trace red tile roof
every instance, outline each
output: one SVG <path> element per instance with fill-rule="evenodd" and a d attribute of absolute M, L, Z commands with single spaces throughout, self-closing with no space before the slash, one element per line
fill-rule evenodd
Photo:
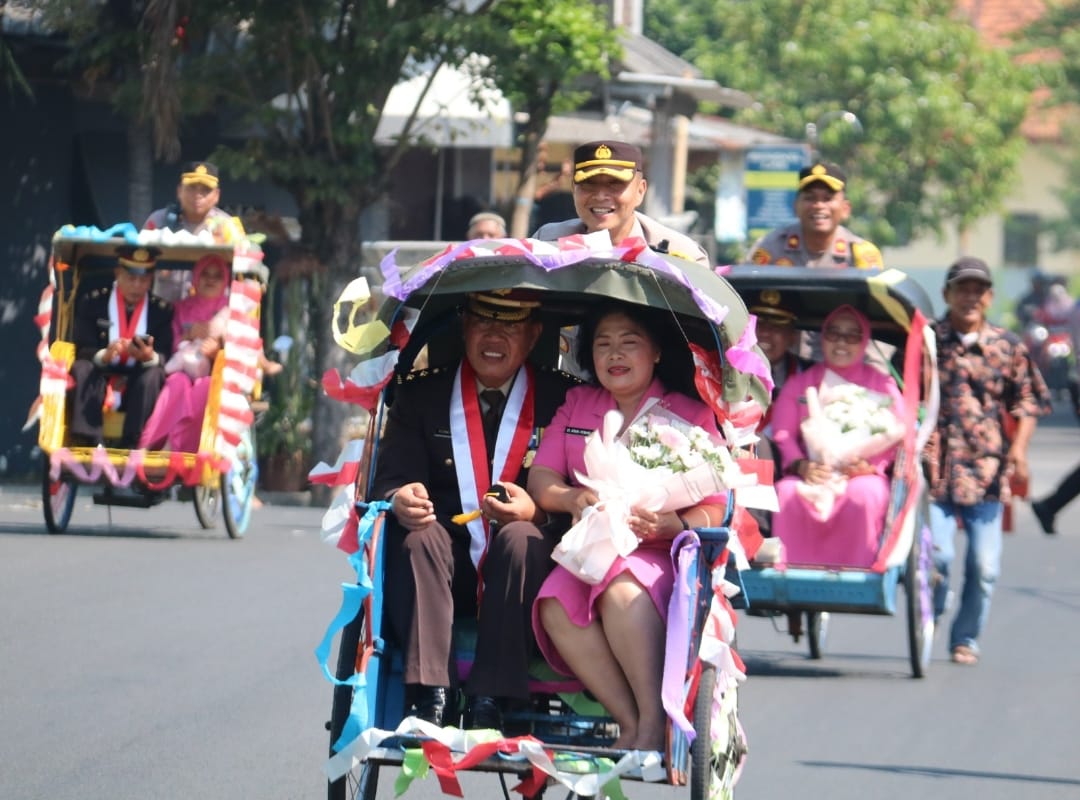
<path fill-rule="evenodd" d="M 1039 18 L 1047 6 L 1043 0 L 956 0 L 956 10 L 964 17 L 968 19 L 986 43 L 996 47 L 1009 47 L 1013 42 L 1011 34 Z M 1057 141 L 1061 139 L 1062 123 L 1069 111 L 1060 107 L 1046 107 L 1050 92 L 1043 87 L 1033 93 L 1031 105 L 1022 127 L 1023 134 L 1029 141 Z M 1050 50 L 1034 54 L 1030 58 L 1052 58 Z"/>

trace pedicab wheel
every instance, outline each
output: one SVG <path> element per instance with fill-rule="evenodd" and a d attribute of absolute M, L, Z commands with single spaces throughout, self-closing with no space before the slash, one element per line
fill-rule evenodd
<path fill-rule="evenodd" d="M 930 664 L 933 641 L 934 620 L 930 582 L 932 572 L 931 549 L 928 539 L 928 529 L 918 524 L 918 531 L 914 537 L 907 558 L 903 580 L 907 618 L 909 653 L 913 677 L 924 678 Z"/>
<path fill-rule="evenodd" d="M 694 705 L 694 727 L 696 735 L 691 747 L 691 800 L 710 800 L 710 786 L 715 777 L 712 762 L 711 742 L 712 738 L 712 714 L 713 696 L 715 691 L 716 673 L 714 665 L 703 662 L 699 685 Z"/>
<path fill-rule="evenodd" d="M 201 527 L 208 530 L 214 528 L 216 524 L 215 520 L 220 502 L 218 486 L 206 486 L 198 485 L 193 488 L 193 501 L 196 516 Z"/>
<path fill-rule="evenodd" d="M 226 530 L 230 538 L 235 539 L 243 538 L 249 525 L 253 506 L 258 475 L 254 427 L 249 427 L 242 436 L 232 468 L 221 476 L 221 493 L 223 500 L 223 514 Z"/>
<path fill-rule="evenodd" d="M 364 800 L 374 800 L 378 782 L 378 765 L 365 762 L 358 777 L 352 771 L 328 784 L 328 800 L 353 800 L 358 797 Z M 356 669 L 356 657 L 364 627 L 364 612 L 362 608 L 355 618 L 342 629 L 338 646 L 338 657 L 335 675 L 338 680 L 344 680 L 352 676 Z M 353 699 L 353 685 L 334 685 L 330 720 L 327 725 L 330 735 L 330 756 L 334 755 L 333 746 L 340 736 L 350 713 Z"/>
<path fill-rule="evenodd" d="M 716 800 L 730 796 L 738 768 L 746 753 L 745 741 L 737 720 L 737 699 L 734 694 L 716 697 L 717 677 L 715 666 L 702 661 L 702 669 L 693 711 L 693 722 L 696 735 L 691 747 L 691 765 L 690 786 L 691 800 Z"/>
<path fill-rule="evenodd" d="M 814 611 L 807 611 L 807 636 L 810 658 L 814 660 L 820 660 L 823 654 L 827 637 L 829 617 L 828 612 Z"/>
<path fill-rule="evenodd" d="M 43 507 L 46 526 L 50 533 L 61 533 L 65 531 L 70 521 L 77 493 L 78 484 L 74 479 L 61 473 L 59 479 L 53 480 L 50 475 L 51 465 L 47 463 L 44 465 L 43 482 Z"/>

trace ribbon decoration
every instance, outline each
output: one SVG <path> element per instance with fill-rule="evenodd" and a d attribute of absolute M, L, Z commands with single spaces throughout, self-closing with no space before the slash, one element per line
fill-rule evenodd
<path fill-rule="evenodd" d="M 44 289 L 39 300 L 38 311 L 34 318 L 34 324 L 38 327 L 41 337 L 36 348 L 36 354 L 41 366 L 41 374 L 39 382 L 39 394 L 32 403 L 22 430 L 27 431 L 41 419 L 43 398 L 50 396 L 61 396 L 74 386 L 74 380 L 63 363 L 54 359 L 50 353 L 49 334 L 52 318 L 52 311 L 55 289 L 50 270 L 50 282 Z"/>
<path fill-rule="evenodd" d="M 228 305 L 229 313 L 224 339 L 225 364 L 221 389 L 214 447 L 223 471 L 227 471 L 237 459 L 237 451 L 245 431 L 255 420 L 247 398 L 254 391 L 259 375 L 258 358 L 263 348 L 256 315 L 261 302 L 262 287 L 252 281 L 234 280 L 231 285 Z"/>
<path fill-rule="evenodd" d="M 618 246 L 611 246 L 609 237 L 604 245 L 593 239 L 581 240 L 589 245 L 576 249 L 564 249 L 559 246 L 565 239 L 557 243 L 528 239 L 477 240 L 471 242 L 447 247 L 443 252 L 429 259 L 408 273 L 408 277 L 402 280 L 402 272 L 395 259 L 396 249 L 387 254 L 379 264 L 384 278 L 383 291 L 385 295 L 403 301 L 456 260 L 466 258 L 507 256 L 524 256 L 532 263 L 548 272 L 572 266 L 591 258 L 604 258 L 637 263 L 669 277 L 689 290 L 695 303 L 705 316 L 718 326 L 729 313 L 728 307 L 718 303 L 695 287 L 680 268 L 643 244 L 641 239 L 630 239 Z M 480 245 L 480 241 L 488 242 L 488 246 Z"/>
<path fill-rule="evenodd" d="M 54 238 L 73 238 L 88 239 L 94 241 L 105 241 L 115 238 L 122 238 L 129 244 L 139 244 L 139 232 L 131 222 L 122 222 L 114 225 L 104 230 L 100 229 L 95 226 L 84 226 L 64 225 L 57 232 Z"/>
<path fill-rule="evenodd" d="M 108 449 L 99 446 L 93 449 L 86 465 L 67 448 L 60 448 L 50 455 L 50 478 L 57 481 L 65 468 L 81 483 L 95 483 L 104 478 L 114 487 L 128 488 L 136 478 L 154 491 L 170 485 L 178 476 L 185 486 L 199 485 L 204 469 L 208 466 L 221 471 L 228 468 L 227 464 L 223 465 L 214 454 L 197 454 L 190 466 L 184 466 L 188 456 L 179 452 L 170 454 L 164 479 L 151 482 L 146 473 L 145 458 L 146 450 L 130 450 L 121 473 L 112 463 Z"/>
<path fill-rule="evenodd" d="M 311 482 L 331 486 L 354 485 L 358 474 L 365 439 L 351 439 L 345 445 L 333 466 L 329 465 L 325 462 L 319 462 L 309 473 L 308 477 Z"/>
<path fill-rule="evenodd" d="M 766 387 L 766 391 L 771 393 L 774 387 L 774 383 L 769 362 L 760 352 L 753 349 L 757 343 L 756 328 L 757 317 L 751 314 L 745 327 L 738 341 L 727 349 L 725 355 L 729 363 L 741 372 L 757 376 Z"/>
<path fill-rule="evenodd" d="M 695 562 L 700 552 L 700 539 L 694 531 L 685 531 L 674 539 L 671 549 L 672 562 L 675 569 L 675 583 L 669 603 L 661 695 L 663 706 L 670 720 L 684 735 L 690 744 L 697 736 L 692 722 L 686 717 L 684 700 L 687 669 L 687 659 L 690 654 L 691 632 L 694 611 L 692 599 L 697 578 Z"/>
<path fill-rule="evenodd" d="M 368 505 L 363 517 L 358 519 L 357 546 L 348 559 L 357 576 L 355 583 L 342 583 L 343 596 L 341 606 L 314 652 L 326 678 L 336 685 L 350 685 L 354 687 L 350 712 L 338 741 L 333 744 L 335 751 L 347 750 L 361 740 L 362 733 L 369 725 L 370 716 L 367 704 L 367 687 L 366 674 L 360 670 L 345 680 L 337 680 L 329 666 L 332 644 L 339 632 L 357 616 L 365 599 L 372 593 L 373 588 L 365 544 L 372 538 L 377 517 L 391 507 L 386 501 L 374 501 Z"/>
<path fill-rule="evenodd" d="M 469 768 L 496 753 L 524 756 L 540 774 L 553 778 L 573 793 L 582 796 L 595 796 L 602 790 L 611 796 L 621 775 L 636 774 L 645 782 L 660 782 L 666 779 L 661 753 L 651 751 L 629 751 L 617 763 L 608 758 L 554 753 L 533 737 L 503 738 L 491 731 L 463 731 L 453 727 L 441 728 L 415 717 L 406 717 L 394 731 L 369 728 L 324 763 L 323 771 L 329 781 L 334 781 L 354 769 L 388 738 L 417 735 L 427 738 L 419 750 L 427 764 L 435 770 L 444 791 L 461 797 L 455 773 Z M 395 788 L 399 794 L 407 788 L 413 779 L 427 774 L 418 758 L 407 750 L 404 782 L 400 777 Z M 464 754 L 456 763 L 451 753 Z M 527 787 L 528 782 L 515 789 Z"/>

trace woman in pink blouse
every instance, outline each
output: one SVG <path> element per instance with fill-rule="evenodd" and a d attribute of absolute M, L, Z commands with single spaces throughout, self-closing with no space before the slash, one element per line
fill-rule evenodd
<path fill-rule="evenodd" d="M 629 556 L 616 560 L 598 585 L 583 582 L 560 565 L 545 580 L 533 610 L 533 625 L 539 646 L 549 663 L 562 674 L 576 675 L 606 708 L 620 728 L 615 748 L 663 750 L 666 723 L 661 694 L 666 615 L 674 578 L 670 549 L 672 539 L 687 527 L 702 527 L 721 523 L 723 509 L 709 503 L 674 512 L 658 513 L 634 507 L 628 524 L 641 543 Z M 703 403 L 668 389 L 656 373 L 667 369 L 672 347 L 662 357 L 660 343 L 665 340 L 652 311 L 633 306 L 612 304 L 581 326 L 578 362 L 596 376 L 599 384 L 572 388 L 544 435 L 529 474 L 528 491 L 545 511 L 569 513 L 577 523 L 584 509 L 598 502 L 596 494 L 576 481 L 575 472 L 586 472 L 583 457 L 586 436 L 601 427 L 604 414 L 612 409 L 622 412 L 625 429 L 645 410 L 671 413 L 719 437 L 714 415 Z M 693 369 L 686 361 L 685 376 Z"/>

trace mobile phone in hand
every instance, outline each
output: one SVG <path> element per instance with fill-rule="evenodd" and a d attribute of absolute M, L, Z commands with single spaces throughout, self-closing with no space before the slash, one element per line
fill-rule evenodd
<path fill-rule="evenodd" d="M 485 496 L 493 497 L 498 501 L 504 503 L 509 502 L 509 497 L 506 488 L 500 484 L 495 484 L 486 491 Z"/>

